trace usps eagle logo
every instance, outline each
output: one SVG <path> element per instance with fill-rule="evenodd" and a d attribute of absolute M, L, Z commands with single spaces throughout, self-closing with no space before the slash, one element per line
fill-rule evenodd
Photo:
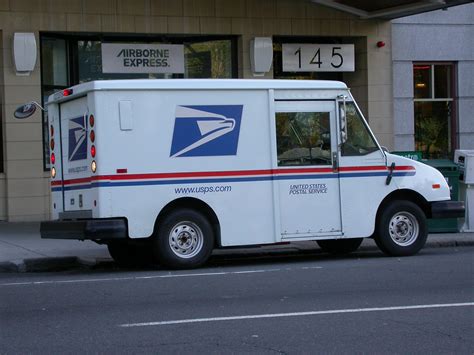
<path fill-rule="evenodd" d="M 236 155 L 238 144 L 243 105 L 214 105 L 206 106 L 196 105 L 194 106 L 177 106 L 175 118 L 175 123 L 170 153 L 170 157 L 180 157 L 217 156 Z"/>
<path fill-rule="evenodd" d="M 68 153 L 69 161 L 73 161 L 82 160 L 87 158 L 87 134 L 86 119 L 85 116 L 69 119 L 69 138 Z"/>

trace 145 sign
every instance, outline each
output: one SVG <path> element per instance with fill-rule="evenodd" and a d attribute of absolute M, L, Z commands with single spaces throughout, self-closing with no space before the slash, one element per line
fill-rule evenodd
<path fill-rule="evenodd" d="M 283 72 L 312 72 L 316 71 L 325 72 L 335 72 L 340 71 L 349 72 L 355 70 L 354 57 L 354 44 L 282 44 Z"/>

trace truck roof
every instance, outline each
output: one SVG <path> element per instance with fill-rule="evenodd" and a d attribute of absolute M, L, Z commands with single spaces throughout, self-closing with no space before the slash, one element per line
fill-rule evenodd
<path fill-rule="evenodd" d="M 84 83 L 71 87 L 72 91 L 66 98 L 61 91 L 49 96 L 48 104 L 58 101 L 68 100 L 91 91 L 132 90 L 162 90 L 191 89 L 216 90 L 229 90 L 276 89 L 285 90 L 292 89 L 347 90 L 346 84 L 339 81 L 317 80 L 284 80 L 262 79 L 134 79 L 130 80 L 103 80 Z"/>

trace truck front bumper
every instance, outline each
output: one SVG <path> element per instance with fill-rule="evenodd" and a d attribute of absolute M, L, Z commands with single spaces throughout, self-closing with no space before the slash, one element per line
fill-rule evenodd
<path fill-rule="evenodd" d="M 89 219 L 85 220 L 62 220 L 41 222 L 40 229 L 41 238 L 46 239 L 65 239 L 88 240 L 98 240 L 121 239 L 128 238 L 126 219 Z"/>
<path fill-rule="evenodd" d="M 432 218 L 463 218 L 465 215 L 465 206 L 464 201 L 440 201 L 431 203 L 431 214 Z"/>

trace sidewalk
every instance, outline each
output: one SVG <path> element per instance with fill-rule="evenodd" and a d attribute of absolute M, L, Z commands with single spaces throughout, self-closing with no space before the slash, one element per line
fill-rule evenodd
<path fill-rule="evenodd" d="M 0 272 L 19 272 L 50 271 L 70 269 L 76 267 L 92 267 L 102 264 L 113 264 L 105 245 L 99 245 L 91 241 L 61 240 L 41 239 L 39 232 L 39 223 L 12 223 L 0 222 Z M 233 248 L 213 251 L 213 255 L 219 257 L 259 256 L 266 255 L 319 252 L 319 248 L 315 242 L 297 242 L 289 244 L 274 245 L 250 248 Z M 430 234 L 425 248 L 474 246 L 474 233 L 445 233 L 443 234 Z M 359 250 L 364 251 L 377 249 L 373 240 L 365 239 Z"/>

